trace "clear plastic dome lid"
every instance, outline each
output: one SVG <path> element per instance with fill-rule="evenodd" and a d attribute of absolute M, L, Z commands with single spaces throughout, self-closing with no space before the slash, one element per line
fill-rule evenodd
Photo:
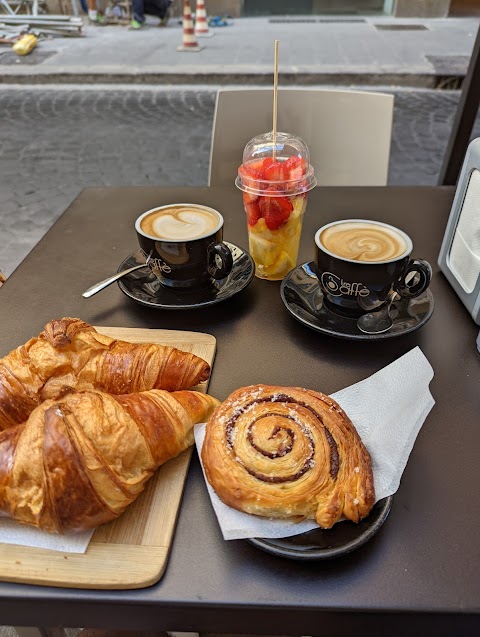
<path fill-rule="evenodd" d="M 291 196 L 307 192 L 316 186 L 316 181 L 313 168 L 310 163 L 310 155 L 307 145 L 300 137 L 284 132 L 277 132 L 274 145 L 273 132 L 269 132 L 255 137 L 248 142 L 243 153 L 243 162 L 238 171 L 238 175 L 235 182 L 238 188 L 245 192 L 261 196 L 273 196 L 284 195 Z"/>

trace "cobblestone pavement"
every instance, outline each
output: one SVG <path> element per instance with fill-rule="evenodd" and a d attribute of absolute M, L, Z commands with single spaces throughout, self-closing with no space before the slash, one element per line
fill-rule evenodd
<path fill-rule="evenodd" d="M 215 89 L 185 90 L 98 88 L 6 88 L 0 92 L 0 232 L 3 240 L 0 255 L 0 269 L 8 276 L 84 187 L 103 185 L 205 185 L 207 181 L 211 130 L 215 99 Z M 389 184 L 436 184 L 459 96 L 459 91 L 399 90 L 395 92 L 395 104 Z"/>
<path fill-rule="evenodd" d="M 3 241 L 0 257 L 0 268 L 8 276 L 57 218 L 84 187 L 103 185 L 204 185 L 207 180 L 211 128 L 215 97 L 214 92 L 194 92 L 124 91 L 19 89 L 2 91 L 0 95 L 0 230 Z"/>

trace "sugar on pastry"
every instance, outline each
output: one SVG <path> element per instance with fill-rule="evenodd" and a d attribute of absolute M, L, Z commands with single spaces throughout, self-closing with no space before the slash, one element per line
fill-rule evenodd
<path fill-rule="evenodd" d="M 68 392 L 94 389 L 114 394 L 121 394 L 156 389 L 172 391 L 188 389 L 207 379 L 210 372 L 210 365 L 198 356 L 167 345 L 125 342 L 98 333 L 92 326 L 77 318 L 64 317 L 49 322 L 41 333 L 0 359 L 0 430 L 24 422 L 36 406 L 46 399 L 60 397 Z"/>
<path fill-rule="evenodd" d="M 323 394 L 304 388 L 257 385 L 237 389 L 215 411 L 208 421 L 201 457 L 207 479 L 222 501 L 233 508 L 252 514 L 273 518 L 313 519 L 323 528 L 329 529 L 342 518 L 357 522 L 368 515 L 375 502 L 374 484 L 370 456 L 348 416 L 333 399 Z"/>
<path fill-rule="evenodd" d="M 81 531 L 115 519 L 135 500 L 158 467 L 193 444 L 193 425 L 207 420 L 220 401 L 201 392 L 151 390 L 144 392 L 116 396 L 94 391 L 71 393 L 58 400 L 47 400 L 35 409 L 25 423 L 11 427 L 0 433 L 0 513 L 20 522 L 51 532 L 62 533 Z"/>

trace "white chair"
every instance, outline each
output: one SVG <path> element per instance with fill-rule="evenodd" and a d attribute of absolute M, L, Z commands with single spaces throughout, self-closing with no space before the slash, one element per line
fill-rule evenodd
<path fill-rule="evenodd" d="M 278 110 L 277 130 L 295 134 L 307 143 L 319 185 L 387 185 L 393 113 L 393 96 L 388 94 L 353 90 L 307 89 L 288 89 L 279 89 L 277 102 Z M 233 89 L 218 91 L 215 111 L 210 159 L 209 185 L 226 185 L 234 183 L 238 167 L 242 162 L 242 151 L 247 142 L 255 136 L 272 130 L 273 89 Z"/>

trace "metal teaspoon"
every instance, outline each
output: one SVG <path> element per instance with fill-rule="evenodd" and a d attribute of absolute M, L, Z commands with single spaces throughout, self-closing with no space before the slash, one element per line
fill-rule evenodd
<path fill-rule="evenodd" d="M 82 295 L 84 298 L 88 298 L 94 295 L 102 290 L 114 282 L 126 275 L 130 273 L 145 267 L 148 263 L 150 259 L 150 254 L 145 263 L 139 264 L 127 269 L 97 283 L 86 290 Z"/>
<path fill-rule="evenodd" d="M 361 316 L 357 321 L 357 326 L 359 330 L 367 334 L 378 334 L 386 332 L 393 326 L 393 321 L 390 315 L 390 310 L 392 303 L 400 296 L 395 292 L 393 292 L 385 307 L 375 312 L 368 313 Z"/>

